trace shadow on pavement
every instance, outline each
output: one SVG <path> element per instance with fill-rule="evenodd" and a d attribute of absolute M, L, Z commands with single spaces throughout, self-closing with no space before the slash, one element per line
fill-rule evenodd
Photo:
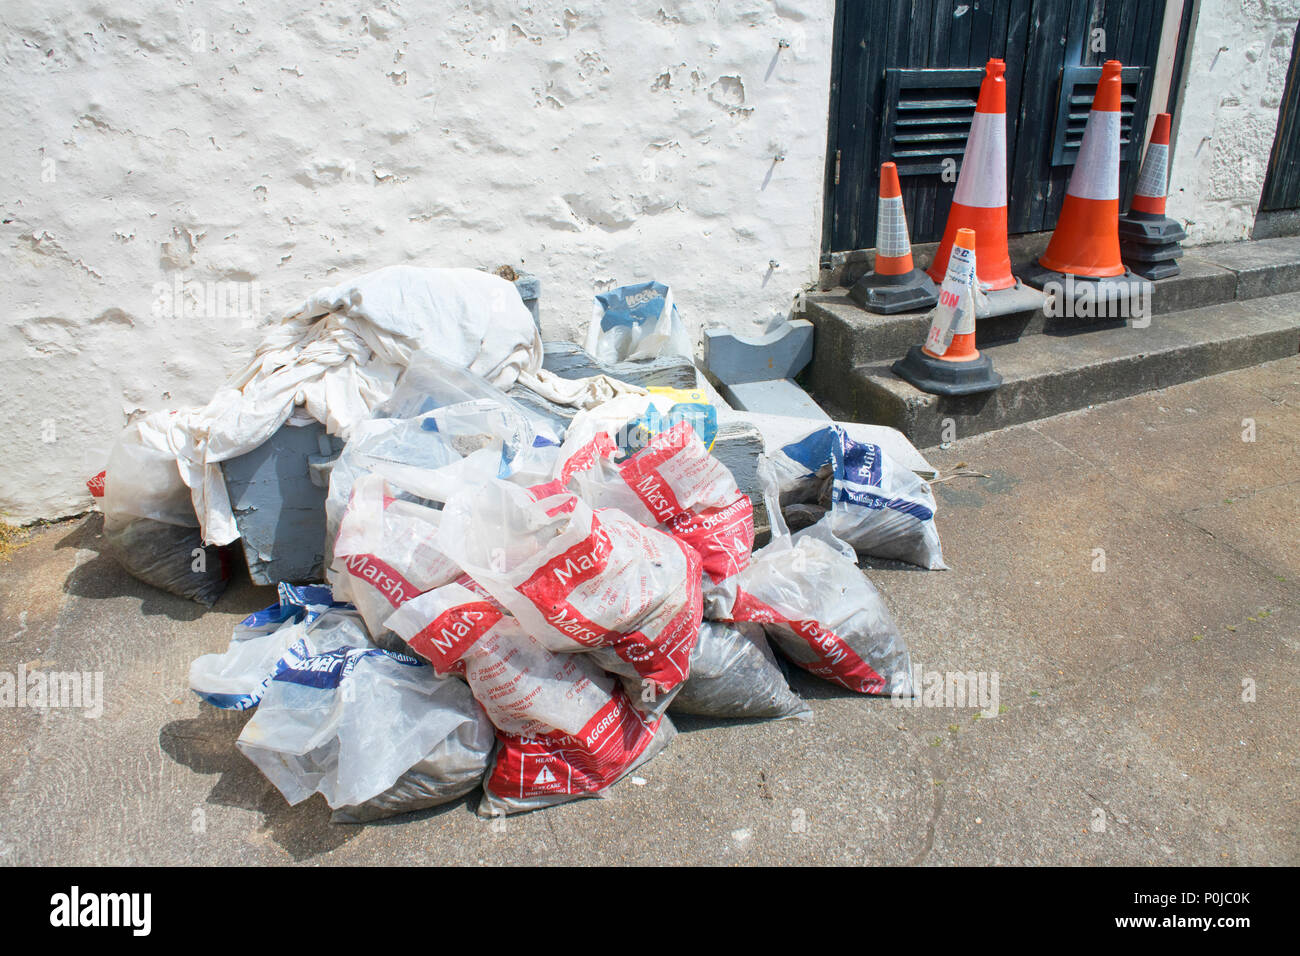
<path fill-rule="evenodd" d="M 236 747 L 236 739 L 252 715 L 252 711 L 225 711 L 205 706 L 199 717 L 173 721 L 162 728 L 159 735 L 160 748 L 172 759 L 201 775 L 219 775 L 207 798 L 207 803 L 257 812 L 264 817 L 262 829 L 297 862 L 308 860 L 347 844 L 368 828 L 414 824 L 455 811 L 475 813 L 483 792 L 478 787 L 465 796 L 442 805 L 359 824 L 330 822 L 331 810 L 320 793 L 295 806 L 289 806 L 281 794 Z"/>
<path fill-rule="evenodd" d="M 354 825 L 334 825 L 329 822 L 330 810 L 320 794 L 291 808 L 279 792 L 236 747 L 235 742 L 252 712 L 223 711 L 205 706 L 199 717 L 173 721 L 162 728 L 159 734 L 159 745 L 168 756 L 197 773 L 219 776 L 207 798 L 207 803 L 258 812 L 264 817 L 262 829 L 297 862 L 304 861 L 342 846 L 360 834 L 362 827 Z"/>
<path fill-rule="evenodd" d="M 102 533 L 103 515 L 93 512 L 80 521 L 54 545 L 55 550 L 70 548 L 95 552 L 96 556 L 76 566 L 68 575 L 63 584 L 64 591 L 75 596 L 95 600 L 128 597 L 140 600 L 140 613 L 147 616 L 161 615 L 178 622 L 193 622 L 210 610 L 251 612 L 276 602 L 275 588 L 260 588 L 252 584 L 242 560 L 232 562 L 232 573 L 226 589 L 211 609 L 188 599 L 170 594 L 134 578 L 106 553 Z"/>

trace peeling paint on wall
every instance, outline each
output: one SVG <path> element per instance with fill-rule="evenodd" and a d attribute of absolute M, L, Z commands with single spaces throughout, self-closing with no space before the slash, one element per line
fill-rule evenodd
<path fill-rule="evenodd" d="M 71 513 L 90 506 L 82 481 L 100 470 L 113 437 L 133 412 L 202 402 L 248 357 L 260 318 L 212 302 L 249 301 L 254 283 L 263 314 L 287 309 L 320 285 L 396 262 L 493 268 L 506 262 L 540 276 L 546 336 L 581 338 L 596 288 L 654 277 L 672 283 L 684 319 L 697 340 L 708 325 L 754 332 L 787 312 L 796 292 L 817 275 L 833 3 L 658 0 L 609 7 L 594 0 L 470 0 L 453 4 L 294 2 L 269 12 L 234 0 L 178 4 L 157 0 L 8 1 L 0 84 L 7 152 L 0 203 L 8 300 L 0 331 L 8 360 L 0 433 L 0 511 L 16 522 Z M 782 262 L 778 281 L 769 278 L 769 260 Z"/>
<path fill-rule="evenodd" d="M 1187 223 L 1188 244 L 1238 240 L 1250 237 L 1268 167 L 1297 19 L 1300 15 L 1300 0 L 1202 0 L 1188 61 L 1187 82 L 1182 98 L 1170 181 L 1169 214 Z"/>

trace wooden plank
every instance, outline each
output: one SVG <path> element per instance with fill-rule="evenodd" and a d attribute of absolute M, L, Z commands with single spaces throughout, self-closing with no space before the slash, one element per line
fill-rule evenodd
<path fill-rule="evenodd" d="M 891 65 L 922 68 L 933 67 L 939 63 L 934 54 L 935 43 L 942 41 L 934 36 L 936 9 L 944 0 L 913 0 L 906 22 L 898 25 L 906 30 L 898 51 L 899 60 Z M 928 241 L 934 214 L 933 182 L 938 178 L 909 176 L 901 179 L 905 210 L 910 236 L 913 242 Z"/>
<path fill-rule="evenodd" d="M 822 231 L 821 251 L 824 256 L 834 250 L 834 225 L 837 212 L 835 173 L 840 123 L 843 45 L 843 24 L 845 0 L 837 0 L 833 19 L 832 50 L 827 132 L 827 148 L 824 173 Z"/>
<path fill-rule="evenodd" d="M 969 66 L 971 53 L 971 36 L 973 22 L 977 14 L 972 3 L 963 3 L 959 5 L 954 4 L 950 14 L 949 47 L 943 61 L 944 65 L 961 66 Z M 957 10 L 961 7 L 966 7 L 958 17 Z"/>
<path fill-rule="evenodd" d="M 1014 166 L 1014 153 L 1019 136 L 1021 111 L 1025 90 L 1026 62 L 1030 31 L 1032 0 L 1010 0 L 1007 11 L 1006 24 L 1001 34 L 1002 46 L 993 47 L 1006 62 L 1007 104 L 1007 167 L 1008 175 L 1009 233 L 1017 233 L 1011 208 L 1017 202 L 1016 195 L 1028 191 L 1027 185 L 1013 178 Z"/>
<path fill-rule="evenodd" d="M 1175 138 L 1171 144 L 1169 159 L 1169 168 L 1173 167 L 1173 155 L 1176 148 L 1177 114 L 1182 86 L 1182 81 L 1187 56 L 1190 52 L 1193 29 L 1193 19 L 1197 5 L 1197 0 L 1183 0 L 1183 7 L 1179 22 L 1177 45 L 1174 62 L 1170 74 L 1169 87 L 1167 95 L 1165 111 L 1174 114 L 1175 122 L 1174 128 Z"/>
<path fill-rule="evenodd" d="M 884 0 L 872 0 L 864 3 L 846 3 L 844 25 L 844 57 L 842 66 L 840 156 L 840 184 L 837 190 L 837 249 L 867 248 L 875 244 L 876 188 L 875 153 L 880 121 L 881 79 L 883 75 L 883 52 L 874 38 L 882 17 L 890 12 Z"/>
<path fill-rule="evenodd" d="M 1009 193 L 1009 232 L 1037 232 L 1042 226 L 1042 205 L 1050 184 L 1041 183 L 1041 170 L 1046 168 L 1045 156 L 1050 150 L 1050 144 L 1043 141 L 1051 136 L 1044 128 L 1048 117 L 1054 115 L 1056 100 L 1055 80 L 1065 36 L 1065 10 L 1059 0 L 1032 0 L 1028 14 L 1032 28 L 1028 31 L 1025 49 L 1022 93 L 1017 114 L 1017 136 L 1009 142 L 1012 189 Z"/>
<path fill-rule="evenodd" d="M 1005 28 L 1006 20 L 1010 0 L 989 0 L 972 8 L 967 15 L 971 20 L 966 64 L 973 67 L 984 67 L 989 58 L 998 54 L 991 52 L 994 42 L 995 30 L 1000 35 Z"/>
<path fill-rule="evenodd" d="M 914 24 L 918 22 L 918 0 L 909 0 L 890 9 L 884 22 L 882 49 L 884 68 L 917 68 L 926 66 L 928 61 L 915 58 L 912 51 Z M 912 231 L 916 222 L 913 206 L 915 198 L 913 190 L 914 177 L 901 177 L 901 184 L 905 210 L 908 219 L 909 235 L 916 236 Z M 874 246 L 874 225 L 871 239 Z"/>
<path fill-rule="evenodd" d="M 1133 147 L 1125 154 L 1121 169 L 1121 208 L 1127 208 L 1138 178 L 1145 145 L 1144 137 L 1149 123 L 1161 46 L 1161 33 L 1165 17 L 1166 0 L 1156 0 L 1142 6 L 1136 17 L 1134 50 L 1131 54 L 1136 64 L 1146 67 L 1134 109 L 1132 127 Z"/>

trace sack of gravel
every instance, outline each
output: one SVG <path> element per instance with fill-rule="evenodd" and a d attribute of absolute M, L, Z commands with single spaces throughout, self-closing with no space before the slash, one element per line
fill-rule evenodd
<path fill-rule="evenodd" d="M 670 713 L 722 718 L 776 719 L 790 718 L 811 719 L 811 709 L 789 686 L 760 624 L 749 622 L 733 623 L 704 621 L 690 659 L 690 675 L 669 705 Z"/>

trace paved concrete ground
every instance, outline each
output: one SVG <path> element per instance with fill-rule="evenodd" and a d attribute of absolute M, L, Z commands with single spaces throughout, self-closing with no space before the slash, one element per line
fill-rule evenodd
<path fill-rule="evenodd" d="M 330 825 L 320 797 L 292 809 L 233 747 L 244 718 L 200 706 L 185 684 L 191 658 L 224 647 L 233 623 L 274 596 L 243 581 L 208 612 L 139 585 L 98 554 L 94 518 L 47 528 L 0 567 L 0 672 L 31 668 L 104 670 L 107 704 L 100 720 L 61 710 L 0 709 L 0 861 L 16 863 L 991 863 L 1300 864 L 1297 740 L 1300 704 L 1300 359 L 1289 359 L 953 443 L 930 454 L 937 465 L 985 473 L 937 484 L 948 573 L 888 565 L 870 570 L 925 670 L 997 672 L 1001 714 L 988 720 L 970 709 L 902 709 L 796 676 L 795 688 L 813 700 L 816 721 L 739 724 L 682 719 L 673 745 L 603 801 L 585 801 L 508 820 L 500 833 L 471 812 L 472 801 L 364 827 Z M 1243 441 L 1243 419 L 1254 420 L 1255 442 Z"/>

